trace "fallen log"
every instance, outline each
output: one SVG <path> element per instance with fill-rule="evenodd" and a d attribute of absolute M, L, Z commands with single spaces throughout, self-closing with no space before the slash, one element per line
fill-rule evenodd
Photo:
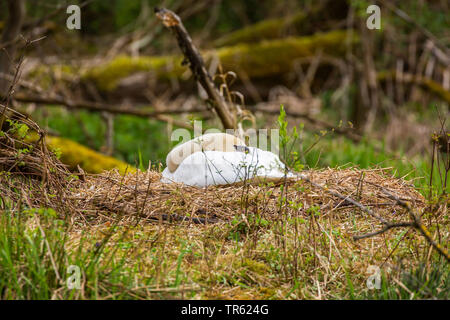
<path fill-rule="evenodd" d="M 276 39 L 283 37 L 281 36 L 296 34 L 300 31 L 307 16 L 305 12 L 300 12 L 288 17 L 266 20 L 238 30 L 230 33 L 216 40 L 214 43 L 215 47 L 232 46 L 241 43 L 255 43 L 263 40 Z"/>
<path fill-rule="evenodd" d="M 134 167 L 124 162 L 109 156 L 104 155 L 98 152 L 69 139 L 60 137 L 48 136 L 46 138 L 46 143 L 50 150 L 53 150 L 58 155 L 61 162 L 68 166 L 68 169 L 72 171 L 77 171 L 78 166 L 88 173 L 100 173 L 107 170 L 117 169 L 122 174 L 137 171 Z"/>
<path fill-rule="evenodd" d="M 440 84 L 432 79 L 423 76 L 406 73 L 399 74 L 394 70 L 390 71 L 383 71 L 378 73 L 377 78 L 378 81 L 383 82 L 390 79 L 407 84 L 415 84 L 419 86 L 424 90 L 428 91 L 447 103 L 450 104 L 450 91 L 446 89 Z"/>
<path fill-rule="evenodd" d="M 255 44 L 242 44 L 230 47 L 225 47 L 215 50 L 207 51 L 201 54 L 207 60 L 218 57 L 225 71 L 244 72 L 250 79 L 269 77 L 278 75 L 291 71 L 296 59 L 312 56 L 319 52 L 332 56 L 342 57 L 345 53 L 346 47 L 345 43 L 349 39 L 346 31 L 333 31 L 326 33 L 321 33 L 306 37 L 290 37 L 283 39 L 262 42 Z M 83 73 L 82 80 L 91 81 L 102 91 L 114 91 L 121 80 L 139 72 L 148 72 L 159 81 L 169 81 L 173 79 L 182 79 L 188 68 L 182 65 L 183 57 L 178 55 L 154 57 L 142 57 L 134 58 L 122 55 L 102 65 L 88 69 Z M 354 34 L 350 40 L 354 43 L 358 42 L 358 37 Z"/>
<path fill-rule="evenodd" d="M 214 47 L 231 46 L 241 43 L 254 43 L 266 40 L 270 40 L 279 39 L 288 36 L 308 35 L 314 32 L 330 30 L 340 21 L 345 18 L 348 11 L 348 4 L 344 1 L 328 1 L 314 6 L 308 10 L 304 10 L 288 16 L 277 18 L 264 20 L 227 34 L 214 41 Z"/>

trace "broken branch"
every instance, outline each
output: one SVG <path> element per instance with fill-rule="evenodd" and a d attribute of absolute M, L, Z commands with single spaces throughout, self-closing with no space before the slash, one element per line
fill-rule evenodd
<path fill-rule="evenodd" d="M 180 48 L 192 72 L 197 80 L 205 90 L 215 109 L 225 129 L 235 129 L 235 120 L 228 108 L 226 103 L 215 87 L 212 79 L 205 67 L 204 62 L 200 54 L 192 42 L 192 40 L 184 27 L 180 18 L 173 12 L 163 8 L 161 9 L 155 8 L 156 15 L 162 22 L 164 26 L 168 28 L 174 33 Z"/>

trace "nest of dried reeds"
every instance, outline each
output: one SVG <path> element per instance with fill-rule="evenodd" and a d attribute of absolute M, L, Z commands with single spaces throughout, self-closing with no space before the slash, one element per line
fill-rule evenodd
<path fill-rule="evenodd" d="M 160 182 L 161 174 L 155 171 L 137 172 L 122 176 L 116 170 L 86 177 L 85 182 L 79 182 L 71 196 L 71 200 L 76 202 L 76 206 L 85 220 L 96 221 L 112 220 L 119 216 L 124 220 L 137 218 L 141 221 L 153 221 L 168 220 L 173 222 L 184 221 L 191 223 L 213 223 L 223 221 L 230 221 L 238 216 L 257 216 L 266 220 L 278 220 L 281 216 L 289 217 L 309 216 L 313 214 L 330 215 L 334 217 L 347 219 L 351 217 L 369 222 L 366 226 L 375 222 L 367 213 L 345 199 L 347 197 L 355 199 L 364 206 L 373 210 L 380 216 L 389 221 L 396 221 L 408 217 L 408 213 L 394 201 L 383 193 L 382 188 L 396 194 L 399 198 L 414 204 L 417 209 L 425 205 L 424 198 L 406 181 L 389 176 L 386 169 L 361 170 L 353 168 L 340 170 L 336 169 L 312 170 L 304 173 L 313 183 L 304 180 L 290 181 L 276 185 L 272 183 L 265 184 L 245 183 L 239 185 L 213 186 L 206 188 L 191 187 L 180 184 L 167 184 Z M 344 197 L 336 197 L 336 192 Z"/>

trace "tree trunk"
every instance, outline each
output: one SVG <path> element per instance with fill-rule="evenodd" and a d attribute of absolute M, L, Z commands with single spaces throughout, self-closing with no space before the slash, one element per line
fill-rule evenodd
<path fill-rule="evenodd" d="M 0 42 L 0 74 L 9 74 L 12 68 L 14 61 L 14 57 L 16 49 L 16 40 L 20 32 L 25 14 L 25 5 L 23 0 L 7 0 L 7 5 L 9 14 Z M 4 77 L 0 77 L 0 96 L 4 96 L 7 95 L 10 85 L 10 81 Z"/>

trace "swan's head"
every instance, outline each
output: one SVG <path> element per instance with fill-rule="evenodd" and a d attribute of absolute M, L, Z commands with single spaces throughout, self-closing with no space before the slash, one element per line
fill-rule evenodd
<path fill-rule="evenodd" d="M 244 145 L 234 145 L 234 147 L 235 151 L 240 152 L 248 153 L 250 152 L 250 148 Z"/>

